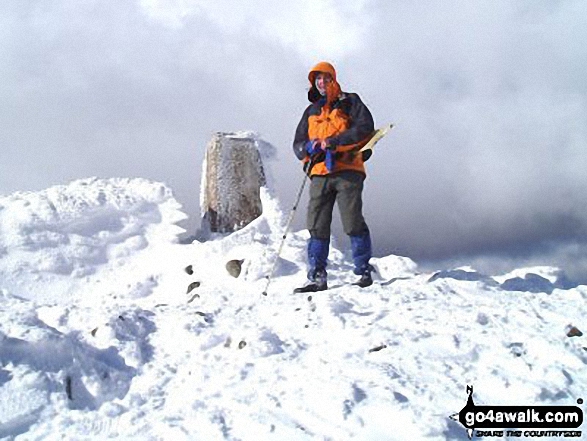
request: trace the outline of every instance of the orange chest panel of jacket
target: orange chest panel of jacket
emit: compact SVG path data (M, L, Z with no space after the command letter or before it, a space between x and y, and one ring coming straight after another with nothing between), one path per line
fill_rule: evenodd
M325 107L323 107L319 115L313 115L308 118L308 138L312 140L315 139L322 140L336 135L348 129L349 125L349 117L339 109L335 109L331 111Z
M312 115L308 117L308 137L311 141L316 139L321 140L338 135L348 129L350 125L350 119L344 112L339 109L335 109L331 111L323 107L319 115ZM365 174L365 170L361 156L362 155L350 154L341 154L335 163L334 169L329 171L324 162L317 163L311 171L311 175L325 175L336 172L346 170L352 170Z

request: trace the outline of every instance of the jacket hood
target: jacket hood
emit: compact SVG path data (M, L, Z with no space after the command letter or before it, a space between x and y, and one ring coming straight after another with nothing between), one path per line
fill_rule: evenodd
M331 74L333 81L328 86L326 91L327 95L327 104L330 104L338 98L341 93L341 89L336 77L336 71L333 65L327 62L323 61L317 64L309 71L308 78L311 86L308 92L308 100L313 103L321 99L322 96L316 87L315 82L317 74L321 72Z

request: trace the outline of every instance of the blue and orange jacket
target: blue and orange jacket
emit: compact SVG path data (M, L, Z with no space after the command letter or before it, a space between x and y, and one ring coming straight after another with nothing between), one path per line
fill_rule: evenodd
M302 161L309 161L305 145L311 140L324 140L328 138L330 145L334 147L336 160L333 169L328 170L324 162L317 163L312 169L311 175L326 175L345 170L350 170L365 174L365 169L362 155L358 151L362 145L366 144L374 132L374 122L370 112L356 93L343 93L336 79L336 73L334 68L330 63L322 62L311 68L308 77L311 87L308 93L308 98L311 103L306 109L297 127L293 145L294 154ZM322 96L315 87L315 77L320 72L325 72L331 74L333 81L327 85L326 96Z

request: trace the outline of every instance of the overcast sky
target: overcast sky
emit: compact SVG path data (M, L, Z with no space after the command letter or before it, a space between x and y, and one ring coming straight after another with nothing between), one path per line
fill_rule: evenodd
M193 229L199 222L199 190L201 166L207 142L215 131L254 130L280 152L272 165L282 205L289 210L303 176L291 149L294 131L307 102L307 71L320 60L334 63L343 90L357 92L373 112L377 126L393 121L398 127L382 142L368 165L364 207L378 256L396 252L422 262L453 260L455 264L474 262L481 266L524 262L562 265L570 272L587 274L587 3L583 0L390 1L380 0L275 2L271 0L150 0L137 1L3 0L0 6L0 195L19 190L37 190L83 177L144 177L168 183L192 219ZM337 237L342 247L347 246L337 217ZM296 228L303 228L306 207L301 207Z

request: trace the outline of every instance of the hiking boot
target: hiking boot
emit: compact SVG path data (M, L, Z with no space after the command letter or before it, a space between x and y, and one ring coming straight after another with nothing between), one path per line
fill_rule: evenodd
M304 286L295 289L293 293L302 293L313 292L324 291L328 289L328 287L326 281L318 283L316 282L310 282Z
M373 281L370 270L366 270L361 276L361 277L357 283L352 284L360 287L363 288L373 285Z
M295 289L293 293L299 293L314 292L323 291L328 289L327 282L327 274L325 269L311 269L308 273L308 278L310 282L305 285L305 286Z

